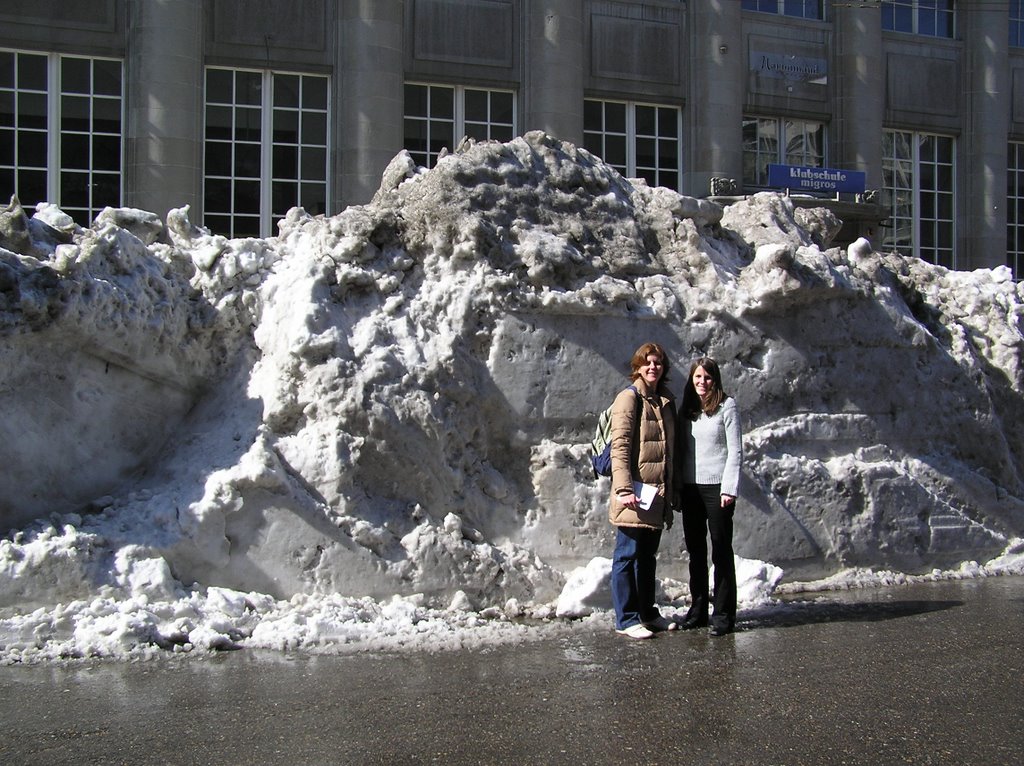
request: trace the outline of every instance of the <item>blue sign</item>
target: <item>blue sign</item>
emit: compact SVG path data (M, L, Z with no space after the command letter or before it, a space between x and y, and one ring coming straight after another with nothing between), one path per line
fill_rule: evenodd
M844 192L861 193L865 192L866 176L865 172L837 169L769 164L769 186L807 192L820 192L835 193Z

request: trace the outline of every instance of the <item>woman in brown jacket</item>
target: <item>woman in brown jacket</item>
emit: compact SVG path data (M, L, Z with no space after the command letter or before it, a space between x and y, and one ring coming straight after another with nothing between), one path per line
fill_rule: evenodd
M646 342L633 354L630 365L633 385L619 393L613 404L611 431L611 491L609 519L617 528L611 576L611 587L617 632L632 638L650 638L654 631L672 629L676 624L661 616L655 604L656 557L663 528L672 524L671 500L673 496L672 472L675 437L675 405L673 396L664 385L670 362L661 346Z

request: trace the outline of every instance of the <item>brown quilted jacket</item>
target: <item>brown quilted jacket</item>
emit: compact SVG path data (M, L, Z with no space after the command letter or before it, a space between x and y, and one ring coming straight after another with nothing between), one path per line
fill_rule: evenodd
M661 384L656 392L651 392L640 377L633 382L644 404L639 411L636 406L636 394L628 388L619 393L613 403L611 430L611 449L612 475L609 519L613 525L659 529L672 520L673 452L675 441L675 401L671 393ZM618 501L618 494L632 491L634 480L658 486L658 494L650 509L628 509Z

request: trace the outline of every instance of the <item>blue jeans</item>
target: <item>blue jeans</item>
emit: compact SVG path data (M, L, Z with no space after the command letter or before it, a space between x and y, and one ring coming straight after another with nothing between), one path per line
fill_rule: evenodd
M655 605L655 584L656 556L660 542L661 530L618 526L610 580L613 604L616 617L616 629L623 629L638 623L650 622L661 616Z

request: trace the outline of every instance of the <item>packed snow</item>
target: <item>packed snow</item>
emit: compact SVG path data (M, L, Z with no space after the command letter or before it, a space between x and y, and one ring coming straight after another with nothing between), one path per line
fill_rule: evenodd
M327 218L292 209L274 238L230 240L192 224L184 207L160 217L133 209L107 209L85 230L50 203L26 212L15 199L0 215L0 522L9 533L0 543L0 661L11 663L97 656L119 658L240 647L341 651L453 648L532 638L587 627L610 630L608 480L592 478L586 451L598 414L624 385L631 351L651 339L669 349L677 394L690 358L716 356L743 415L745 462L736 532L741 612L774 604L778 594L934 579L1024 574L1024 411L1022 291L1005 268L964 273L874 250L866 240L832 248L840 224L828 210L795 208L788 197L764 192L725 207L623 177L586 151L538 132L504 143L465 143L427 172L402 152L392 161L372 202ZM662 538L659 602L667 615L685 610L688 599L680 524Z

